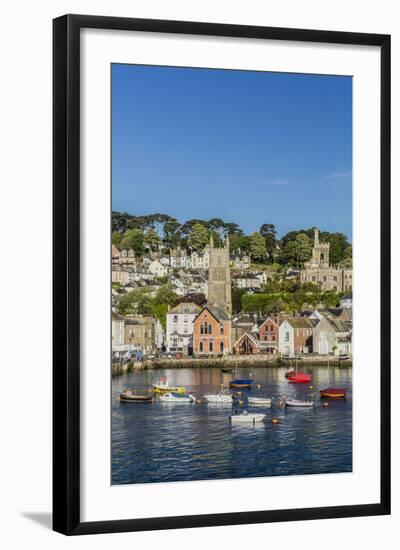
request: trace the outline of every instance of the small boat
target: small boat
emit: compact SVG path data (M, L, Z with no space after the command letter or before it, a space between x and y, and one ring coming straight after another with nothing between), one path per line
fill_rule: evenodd
M307 383L311 382L312 378L312 375L300 372L293 374L289 374L287 378L288 378L289 382L298 383Z
M294 399L286 399L285 402L285 406L300 407L312 407L313 405L313 401L305 401Z
M252 379L235 379L229 382L229 386L233 388L251 388L253 381Z
M247 410L245 410L242 412L244 413L231 415L229 418L232 423L254 423L259 422L264 420L266 415L264 414L259 413L253 414L249 414Z
M261 397L248 397L248 403L252 405L258 405L271 406L272 401L271 398Z
M233 373L234 371L234 369L227 368L223 368L222 367L221 372L226 373Z
M132 390L128 389L123 391L122 391L119 396L119 400L123 402L145 403L148 403L153 401L152 395L135 394Z
M232 404L233 402L233 397L232 395L228 393L221 392L217 394L208 394L203 396L204 399L209 403L213 403Z
M292 371L289 371L285 373L285 377L288 378L290 376L292 376L296 374L296 371L294 370L290 370Z
M320 390L320 394L321 398L330 398L343 399L345 398L347 393L347 389L345 388L336 388L330 387L322 390Z
M162 378L161 377L157 383L152 385L156 393L169 393L173 392L175 393L184 394L185 392L185 387L171 386L168 381Z
M160 401L164 402L173 403L192 403L196 400L194 396L190 394L184 394L172 392L170 393L165 393L160 397Z

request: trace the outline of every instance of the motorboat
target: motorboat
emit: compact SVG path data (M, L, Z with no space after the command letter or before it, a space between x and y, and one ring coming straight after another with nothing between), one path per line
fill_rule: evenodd
M148 403L153 401L153 397L151 395L139 394L134 393L131 389L127 389L123 391L122 391L119 396L119 400L123 402L140 403Z
M294 370L290 370L292 371L288 371L285 373L285 377L288 378L290 376L292 376L296 374L296 371Z
M298 407L311 407L314 405L313 401L307 401L295 399L286 399L284 403L285 403L285 406Z
M296 383L307 383L311 382L312 378L312 375L301 372L297 372L293 374L289 374L287 377L289 381L289 382Z
M158 382L152 385L156 393L171 393L171 392L175 393L184 394L185 392L185 388L183 387L175 386L171 386L167 380L163 378L160 378Z
M192 403L196 401L196 399L193 395L189 394L184 394L172 392L168 393L164 393L160 398L160 401L170 403Z
M202 397L209 403L232 404L233 402L233 397L230 393L221 392L217 394L207 394Z
M250 413L249 414L247 410L245 410L240 414L236 414L232 415L229 417L231 422L234 423L253 423L260 422L264 420L266 416L265 414L257 413Z
M322 390L320 390L320 397L323 398L345 399L347 393L347 389L345 388L338 388L330 387Z
M233 388L251 388L253 381L252 379L235 379L229 382L229 386Z
M272 401L271 398L261 397L248 397L248 403L252 405L269 406L271 406Z

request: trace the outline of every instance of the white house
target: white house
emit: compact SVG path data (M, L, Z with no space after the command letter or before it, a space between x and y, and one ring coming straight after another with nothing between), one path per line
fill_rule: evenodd
M294 356L294 330L291 324L287 320L283 320L279 327L279 351L283 354L291 357Z
M168 268L167 266L162 264L159 260L154 260L149 264L148 268L149 272L156 276L157 277L163 277L167 275L168 273Z
M208 269L209 267L209 262L210 256L209 249L209 245L206 245L203 251L204 252L199 253L195 251L192 252L191 257L191 265L192 269Z
M174 351L186 354L191 353L193 346L193 321L203 308L194 303L189 302L179 304L173 308L167 313L166 320L166 343L168 351Z
M112 345L113 349L118 346L124 345L124 337L125 323L122 317L119 316L113 312L112 315Z

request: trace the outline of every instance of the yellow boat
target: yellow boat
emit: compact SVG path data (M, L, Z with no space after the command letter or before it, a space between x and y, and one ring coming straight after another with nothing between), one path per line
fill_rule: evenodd
M157 383L152 385L155 392L156 393L160 394L169 393L173 393L184 394L186 390L185 389L184 387L171 386L168 381L163 381L165 380L160 379Z

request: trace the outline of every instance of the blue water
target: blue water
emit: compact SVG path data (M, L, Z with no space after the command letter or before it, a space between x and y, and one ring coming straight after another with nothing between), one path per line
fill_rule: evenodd
M151 370L114 377L112 381L112 484L120 484L287 475L352 472L352 370L348 368L318 367L301 369L313 374L312 388L307 384L290 384L284 376L286 368L240 368L234 375L222 373L220 369L189 369ZM166 376L170 383L185 387L199 398L206 393L217 393L222 384L227 384L233 377L254 379L253 389L243 391L236 409L261 412L267 415L265 421L254 425L231 425L229 418L233 408L225 405L161 403L158 399L152 403L122 403L117 400L120 391L128 387L146 390L162 375ZM349 392L346 400L329 400L329 406L324 408L318 390L328 386L347 387ZM283 408L278 405L283 396L314 400L314 407L310 409ZM272 407L248 406L246 395L273 397ZM279 419L278 425L272 425L271 418Z

